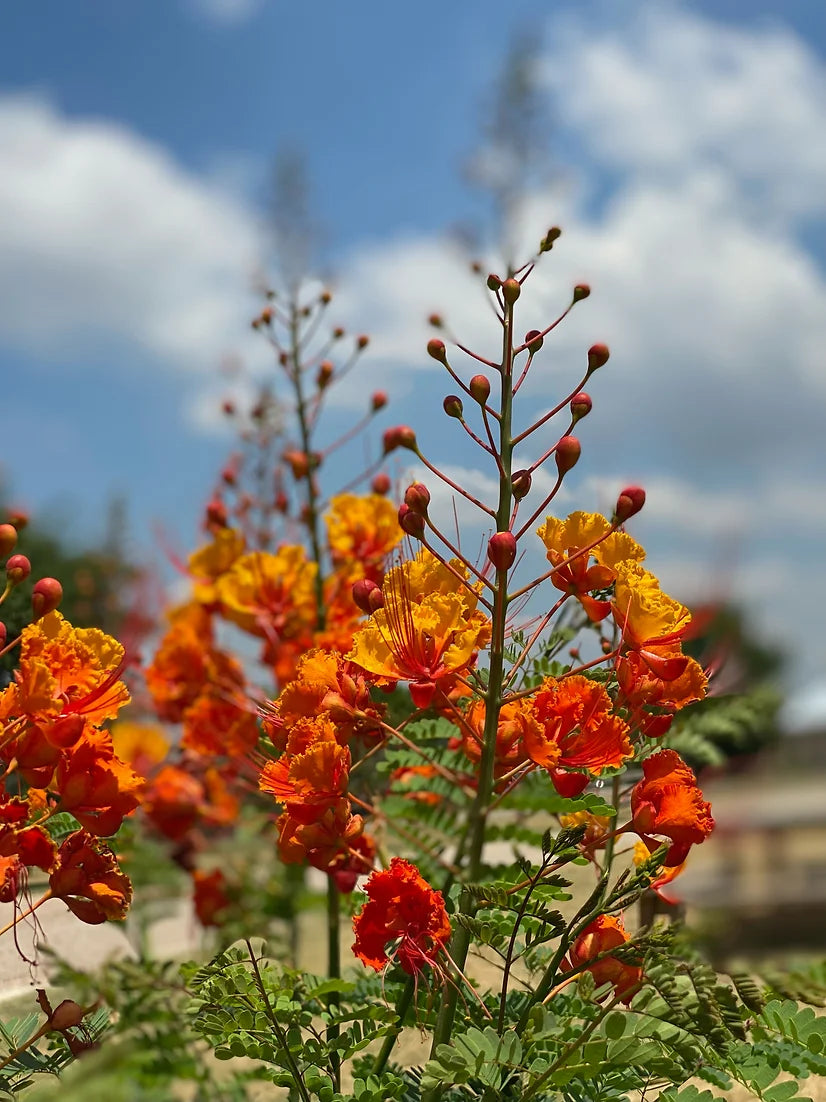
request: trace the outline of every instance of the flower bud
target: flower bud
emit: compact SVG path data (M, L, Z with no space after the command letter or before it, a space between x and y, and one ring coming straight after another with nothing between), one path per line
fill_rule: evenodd
M478 373L469 380L468 388L473 398L481 405L485 404L490 394L490 383L486 376Z
M532 481L532 472L526 468L512 473L511 483L513 495L516 500L520 501L530 492Z
M630 486L623 489L618 496L614 512L614 522L623 523L642 509L646 499L646 494L644 489L638 486Z
M328 386L332 379L334 371L334 365L330 360L325 360L320 363L316 381L317 386L319 390L323 390Z
M425 520L422 515L413 511L406 504L402 504L399 509L398 514L399 525L406 534L416 539L423 539L425 528Z
M217 527L222 528L227 526L227 511L224 502L218 498L214 498L207 504L205 512L205 522L207 527Z
M592 372L603 366L608 360L610 355L608 347L605 344L599 343L592 346L588 352L588 371Z
M444 341L438 338L431 338L427 344L427 352L430 357L443 364L447 364L446 348Z
M221 476L223 482L227 485L233 486L237 481L237 471L233 465L227 465L223 470Z
M386 455L398 448L404 448L415 451L417 447L416 435L410 426L399 425L386 430L383 435L383 454Z
M0 524L0 558L5 559L13 550L17 541L17 529L11 524Z
M500 277L493 273L490 273L487 278L486 283L489 290L494 291L498 290L502 284Z
M328 305L332 300L332 293L328 290L323 290L319 296L319 302L324 306Z
M356 346L358 350L364 350L369 344L369 337L364 334L360 334L356 339Z
M489 560L497 570L507 570L512 566L516 556L517 546L516 539L510 531L495 533L488 542L487 553Z
M383 606L383 599L380 587L375 582L363 577L352 586L352 594L354 602L361 611L368 615Z
M63 589L61 583L53 577L45 577L37 581L34 586L31 600L33 613L36 620L54 610L60 605L63 595Z
M448 395L443 402L443 407L446 414L450 417L461 419L463 415L463 404L461 398L455 395Z
M604 654L610 654L613 649L612 642L604 638L601 642L601 649Z
M0 622L0 650L5 646L7 637L7 629L5 623Z
M502 285L502 293L506 303L512 306L517 300L521 293L521 285L515 278L508 278Z
M20 508L14 508L10 507L8 510L8 523L12 525L19 533L27 526L29 519L28 513L24 510Z
M551 227L547 232L540 243L539 252L544 253L551 250L554 243L561 235L562 230L558 227Z
M592 405L592 401L589 395L585 392L579 392L571 398L570 407L572 415L576 422L586 416L591 411Z
M406 489L404 497L404 502L411 511L420 515L426 518L428 508L431 498L429 491L423 483L419 482L415 482Z
M543 347L544 339L539 330L532 330L525 334L524 342L532 356Z
M52 1030L61 1031L80 1025L86 1012L79 1004L71 1000L63 1000L54 1010L49 1018L49 1026Z
M287 514L289 507L289 500L287 495L283 490L279 490L276 494L274 499L273 506L276 511L281 514Z
M374 413L379 411L387 405L389 399L385 391L375 391L371 397L371 409Z
M283 461L290 466L293 477L297 480L304 478L308 475L310 468L310 458L305 452L295 449L291 449L284 452L282 456Z
M437 313L434 313L430 315L428 320L430 325L435 328L441 328L443 325L443 319L441 315Z
M266 307L261 312L259 317L260 323L268 326L271 324L273 317L273 311L271 307Z
M586 284L577 284L573 290L573 302L579 302L590 296L590 286Z
M6 564L6 574L8 579L14 586L27 579L31 572L31 564L29 559L25 556L21 554L15 554L9 558Z
M338 340L342 338L345 334L345 329L339 326L332 329L332 336L334 340Z
M221 408L225 416L233 416L236 411L235 403L229 399L225 399L222 403Z
M588 785L590 778L586 773L570 772L561 768L553 768L550 773L552 782L558 794L566 798L574 798L580 795Z
M557 468L560 474L563 475L573 468L579 460L581 452L581 446L579 440L573 436L563 436L556 445L555 454Z
M383 472L379 472L374 477L371 484L372 493L383 496L389 493L391 486L391 481L388 475Z

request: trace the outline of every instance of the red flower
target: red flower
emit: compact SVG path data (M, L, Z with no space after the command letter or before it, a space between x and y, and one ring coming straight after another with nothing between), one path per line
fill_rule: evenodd
M652 851L659 845L649 835L657 835L671 840L672 844L665 858L665 866L674 867L684 861L691 845L702 843L715 827L710 805L704 800L693 772L674 750L667 749L658 752L642 763L644 778L634 787L631 797L632 826Z
M613 983L617 995L629 1003L642 975L640 966L622 961L613 956L606 956L592 964L587 962L607 951L624 945L630 940L620 918L605 914L598 917L585 928L571 947L570 958L572 966L576 968L583 966L592 973L597 988L607 982Z
M224 921L231 902L228 892L226 879L221 869L217 868L208 873L198 869L192 870L193 888L193 900L196 917L203 927L220 927Z
M374 872L366 883L368 901L352 923L356 937L352 950L365 964L379 971L389 962L386 946L397 943L396 955L403 970L409 974L418 974L426 964L433 965L437 954L450 937L451 929L442 895L427 884L413 864L395 856L386 870Z
M99 924L109 919L124 919L132 898L132 887L128 877L120 869L114 854L86 831L82 830L69 835L61 845L58 854L59 866L49 879L52 896L63 900L74 914L82 921L91 924Z

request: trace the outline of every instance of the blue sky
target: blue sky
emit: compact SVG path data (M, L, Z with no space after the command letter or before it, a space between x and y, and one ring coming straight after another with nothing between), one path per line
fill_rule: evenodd
M109 495L127 494L136 549L151 554L156 521L184 548L194 540L198 513L226 447L210 413L224 389L217 369L226 353L239 353L259 373L267 364L247 325L257 303L250 289L255 269L267 259L260 212L269 163L277 151L296 145L306 152L342 324L374 335L362 382L341 393L346 407L380 384L396 398L383 423L417 422L435 459L467 464L437 411L446 388L423 353L426 314L439 307L481 348L491 337L483 304L444 237L452 226L484 219L485 205L461 180L460 163L477 144L483 104L512 33L529 28L543 41L542 80L555 123L548 137L555 174L526 201L521 229L525 250L551 222L566 233L535 281L529 304L537 326L580 278L595 289L553 346L548 370L535 381L536 402L551 401L558 378L574 379L589 343L606 339L614 356L592 388L596 408L581 432L585 450L567 507L609 508L618 484L633 480L647 485L650 502L635 528L664 583L684 598L732 593L754 608L755 624L795 653L791 684L817 698L826 660L819 605L826 520L822 431L826 407L826 14L819 0L603 4L538 2L283 4L273 0L107 0L78 4L44 0L15 8L0 43L0 364L5 404L3 470L16 498L80 536L96 530Z

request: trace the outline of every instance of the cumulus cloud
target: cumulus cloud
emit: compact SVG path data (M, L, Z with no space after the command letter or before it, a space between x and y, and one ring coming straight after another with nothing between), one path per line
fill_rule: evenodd
M250 313L250 288L258 247L255 223L247 211L224 192L184 170L165 151L122 126L109 122L66 118L40 97L0 97L0 146L3 150L3 171L0 175L0 326L5 344L65 358L68 346L81 347L106 339L118 348L132 346L164 365L210 372L229 343L240 348L249 338L239 321Z
M577 507L609 511L622 482L639 481L648 487L648 504L638 523L657 558L651 566L686 597L708 595L709 587L749 602L762 627L794 646L800 658L799 677L823 667L817 620L795 577L810 569L813 550L822 539L826 512L815 448L826 412L826 274L809 247L806 229L826 210L826 67L796 35L780 26L730 27L674 6L640 5L634 17L597 31L579 14L555 31L545 65L545 81L556 102L556 118L581 158L575 173L526 199L520 231L526 257L552 222L563 226L565 234L531 279L520 306L526 329L552 319L578 281L589 281L594 292L547 341L526 394L529 415L574 385L588 345L598 339L610 343L613 359L590 384L595 410L578 430L583 441L582 480L572 477ZM440 371L424 353L426 314L438 307L464 342L495 361L498 332L454 247L435 238L398 239L357 253L349 307L359 312L359 291L367 287L375 349L389 362ZM448 461L452 446L433 436L434 458ZM455 352L451 359L468 374L481 368Z

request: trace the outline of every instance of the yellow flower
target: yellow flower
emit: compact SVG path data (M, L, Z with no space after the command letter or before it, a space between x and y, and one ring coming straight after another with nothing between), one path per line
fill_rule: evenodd
M680 640L691 622L691 612L684 605L662 592L657 578L637 563L618 564L613 607L613 614L627 645L635 648Z
M430 702L438 683L473 665L478 652L491 638L491 625L487 617L476 609L477 597L448 569L424 548L415 558L388 571L382 587L384 604L355 636L353 650L345 657L388 684L402 680L410 682L411 694L416 705L423 708ZM459 576L466 579L469 573L457 559L451 563Z
M352 494L341 494L332 499L325 520L333 565L354 578L367 577L374 581L380 581L385 559L403 537L398 521L397 509L387 498L374 494L363 496Z
M245 554L236 560L228 571L219 577L215 587L223 616L252 634L281 640L295 637L315 623L315 605L314 584L317 568L315 564L308 561L305 550L299 546L288 545L279 549L277 553L258 551Z
M189 558L189 571L194 581L194 599L201 604L214 604L217 599L215 581L228 570L243 553L245 548L245 541L243 536L238 530L230 528L221 528L216 532L212 541L195 551Z

